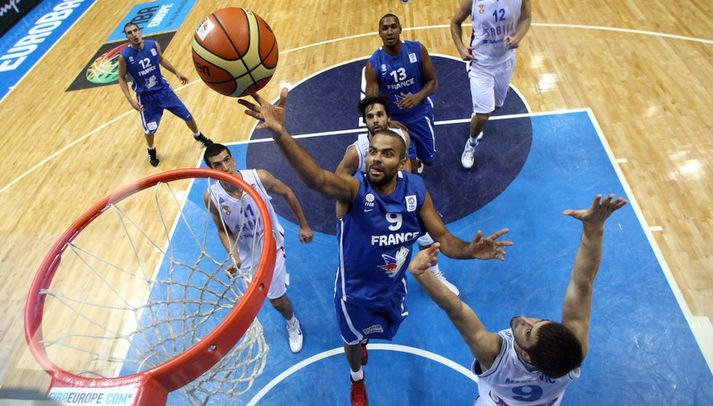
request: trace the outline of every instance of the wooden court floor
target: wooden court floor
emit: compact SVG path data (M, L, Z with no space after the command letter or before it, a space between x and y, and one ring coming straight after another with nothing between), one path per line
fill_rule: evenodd
M688 307L702 325L713 317L713 175L713 15L713 3L703 0L682 1L604 0L595 2L534 0L532 28L521 44L513 82L534 112L591 107L629 183ZM131 8L140 2L99 0L0 105L3 133L0 154L4 159L0 173L0 267L3 279L0 289L4 313L0 321L0 385L44 389L49 381L28 353L23 336L23 313L27 289L43 256L67 226L91 204L129 182L160 171L197 165L202 150L180 120L165 114L156 142L162 162L157 169L148 164L138 115L132 111L117 85L66 93L66 88ZM381 44L376 32L379 17L389 11L400 16L405 30L401 38L420 40L432 54L458 55L451 41L448 25L457 3L431 0L348 2L334 0L276 1L243 0L239 5L251 9L269 21L279 40L281 52L277 73L262 94L274 99L281 84L295 82L338 63L370 55ZM190 44L193 30L207 13L234 2L201 0L194 7L164 55L193 81L183 88L170 73L168 77L207 135L219 143L245 140L254 125L233 100L218 95L199 82L191 63Z

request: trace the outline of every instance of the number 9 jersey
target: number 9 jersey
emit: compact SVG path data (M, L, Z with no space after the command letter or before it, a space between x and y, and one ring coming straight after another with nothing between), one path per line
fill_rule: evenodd
M577 368L558 378L552 378L537 370L522 361L518 356L514 347L514 340L511 329L506 329L498 332L502 339L500 353L488 370L482 371L481 367L477 360L473 362L472 370L478 377L478 386L479 396L476 400L474 406L555 406L560 405L567 386L575 379L579 378L581 369Z
M339 266L336 280L335 297L347 302L371 307L388 305L395 297L405 297L404 275L407 270L413 244L423 232L418 214L426 198L426 188L420 176L398 171L396 189L389 195L381 195L370 184L365 173L357 172L354 176L361 182L359 192L348 213L337 222L337 238L339 246Z

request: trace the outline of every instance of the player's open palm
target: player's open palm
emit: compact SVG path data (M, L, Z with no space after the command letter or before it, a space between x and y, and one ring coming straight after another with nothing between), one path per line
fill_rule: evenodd
M601 195L596 196L591 206L587 209L575 210L569 209L564 211L562 214L573 217L585 223L593 225L602 225L606 219L610 217L612 213L627 204L627 201L621 197L614 198L616 195L610 194L603 201Z
M497 240L510 231L506 228L498 231L489 236L484 238L481 230L479 230L475 238L471 242L469 248L474 258L483 259L494 259L505 260L506 251L504 247L513 245L512 241L504 240Z
M272 104L257 93L252 94L253 99L258 103L257 105L245 99L239 99L238 102L247 108L246 114L264 122L255 127L258 129L268 129L278 134L284 127L286 112L285 106L288 95L288 88L283 88L280 94L280 98L277 106Z

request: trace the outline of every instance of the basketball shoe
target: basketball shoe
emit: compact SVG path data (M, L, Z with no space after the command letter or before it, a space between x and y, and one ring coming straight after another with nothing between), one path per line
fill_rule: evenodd
M194 138L196 141L200 141L202 143L207 147L213 144L214 142L210 139L204 136L205 135L201 132L198 132L200 133L196 136L194 136Z
M465 144L464 150L461 157L461 164L465 169L469 169L473 167L475 160L475 148L478 144L472 145L470 141L472 138L468 137Z
M350 397L352 406L368 406L368 397L365 385L365 370L364 372L364 376L361 380L357 381L352 380L350 376L351 384Z
M441 268L431 267L430 270L436 278L437 279L442 283L453 293L458 297L460 293L459 290L455 285L448 281L443 273L440 269Z
M147 149L149 157L149 161L152 166L154 167L158 166L160 161L157 157L157 152L155 148L151 149Z
M300 352L303 346L303 336L299 321L295 316L294 322L287 321L287 328L289 340L289 344L291 352L296 353Z

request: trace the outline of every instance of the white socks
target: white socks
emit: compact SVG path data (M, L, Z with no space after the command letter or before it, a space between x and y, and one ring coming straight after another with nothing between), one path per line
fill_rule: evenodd
M469 139L470 145L474 147L478 145L480 140L483 138L483 133L482 131L475 137L474 138L471 134L470 137L470 141Z
M351 379L356 382L361 380L364 379L364 374L362 366L361 368L360 366L359 371L355 372L350 370Z

